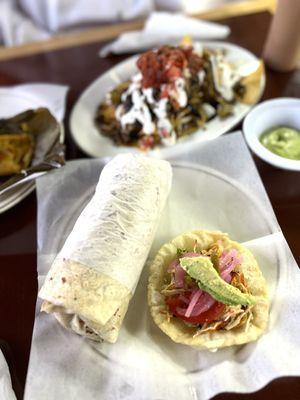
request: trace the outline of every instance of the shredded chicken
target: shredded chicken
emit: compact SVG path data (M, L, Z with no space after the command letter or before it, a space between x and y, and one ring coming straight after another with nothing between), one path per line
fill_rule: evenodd
M224 321L216 321L218 322L207 323L203 324L196 332L193 336L194 337L196 337L204 333L211 332L222 329L222 327L224 323Z
M185 293L186 291L186 289L182 288L183 289L169 288L164 288L161 290L161 294L165 295L166 296L172 296L178 294Z

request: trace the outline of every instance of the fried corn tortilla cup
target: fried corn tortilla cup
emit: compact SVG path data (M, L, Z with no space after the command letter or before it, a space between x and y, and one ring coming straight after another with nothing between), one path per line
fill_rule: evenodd
M228 235L220 232L213 232L201 230L181 235L161 247L150 268L150 274L148 288L148 301L152 317L159 328L175 342L191 346L198 349L216 349L229 346L244 344L258 339L266 329L268 323L269 303L266 282L258 265L252 253L240 244L229 239ZM233 307L226 305L222 315L218 317L217 321L200 325L191 324L172 314L166 302L166 295L170 282L170 264L180 257L183 248L189 254L193 252L204 254L209 254L216 246L220 246L223 253L228 255L230 251L236 253L239 261L231 273L237 283L237 287L255 298L255 304L239 311L237 306ZM228 312L232 309L232 313Z

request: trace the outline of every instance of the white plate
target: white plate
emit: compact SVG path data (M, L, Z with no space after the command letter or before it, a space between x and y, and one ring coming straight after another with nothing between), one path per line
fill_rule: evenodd
M33 109L41 107L41 100L34 96L26 93L14 93L8 88L0 88L0 118L8 118L12 117L17 114L29 109ZM14 206L20 202L31 193L35 190L35 183L31 181L30 182L19 185L15 188L5 193L0 196L0 214L6 211ZM61 124L61 141L63 142L64 138L63 127Z
M213 169L191 163L181 162L172 163L173 175L172 188L153 244L149 254L148 261L154 258L160 247L182 233L200 229L215 230L220 230L229 234L232 239L249 244L249 248L259 238L270 238L279 231L277 225L270 221L264 209L256 198L235 180ZM179 346L166 337L153 323L152 319L147 312L148 306L145 294L149 272L147 267L145 267L128 311L117 343L113 346L106 343L99 345L91 341L89 345L97 349L100 355L114 363L122 364L127 368L133 367L139 357L150 363L156 358L157 363L162 362L159 358L165 351L177 359L179 365L184 359L188 367L184 372L193 373L199 369L198 358L196 364L191 362L198 351L184 346ZM80 177L91 184L88 192L85 187L75 189L72 198L72 208L63 220L55 215L50 218L60 220L60 226L54 228L56 233L55 238L51 240L51 249L48 253L55 255L62 247L80 214L93 195L98 178L99 173L92 172L97 181L90 182L94 179L83 172ZM276 291L279 279L283 279L283 272L279 277L279 266L283 261L284 256L281 247L269 240L277 261L276 265L264 259L264 254L257 250L253 250L268 284L268 288L273 308ZM219 351L227 359L229 353L237 362L241 346ZM214 357L207 352L207 362L213 362ZM52 196L57 198L58 194L54 192ZM242 347L252 347L251 343ZM191 359L183 354L191 354ZM136 315L144 316L137 320ZM48 234L53 238L52 234L47 230ZM192 182L198 183L192 187ZM57 191L62 189L57 187ZM98 168L101 168L100 162Z
M300 171L300 160L294 160L285 158L273 153L270 151L260 143L259 138L262 133L268 129L278 126L288 126L300 130L300 99L292 98L279 98L277 99L269 100L262 103L253 108L253 109L245 119L243 126L243 130L247 142L252 151L262 159L272 165L280 168L289 170Z
M105 98L106 93L114 88L119 83L127 80L135 74L137 70L135 63L139 56L133 56L112 68L93 82L83 93L73 108L70 119L70 127L72 135L77 145L87 154L94 157L100 157L113 156L121 152L139 152L139 150L131 147L119 146L114 145L110 139L100 134L94 122L96 111L99 105ZM241 121L250 110L251 106L239 103L235 106L234 115L223 120L216 118L206 124L206 130L199 130L192 134L181 139L174 145L170 147L160 147L147 153L149 155L162 158L167 158L186 151L196 143L206 140L213 139L229 131ZM247 50L235 45L224 42L201 42L205 45L213 49L218 48L226 49L228 53L228 59L238 65L242 65L248 63L259 60L255 56ZM265 77L263 77L261 84L261 95L265 85Z
M255 343L223 349L215 353L200 351L175 343L156 326L149 314L146 294L148 271L146 266L125 317L118 341L113 345L85 340L61 327L54 318L38 312L36 317L25 399L50 398L74 399L74 392L78 398L91 399L97 398L110 399L169 399L178 398L186 400L207 397L201 395L190 396L189 387L193 387L197 393L203 393L202 387L212 381L218 384L210 390L217 392L223 375L233 376L238 384L250 376L264 358L264 342L268 342L268 333ZM285 282L284 255L280 245L271 240L278 230L278 225L269 217L269 213L251 193L235 180L213 169L193 164L178 162L173 165L173 182L171 192L150 255L151 259L161 245L180 233L198 229L221 230L228 233L234 239L248 244L257 259L267 280L272 304L270 329L274 328L277 310L281 310L280 296L276 296L280 283ZM83 208L90 199L103 165L98 159L96 164L91 165L83 164L64 177L68 181L57 184L57 179L48 180L49 196L39 208L39 248L38 267L40 283ZM249 390L254 390L267 383L266 379L259 382L254 378ZM250 246L259 237L269 238L268 246L264 241L260 246ZM127 387L132 389L128 396L124 394ZM67 196L62 195L62 186ZM38 310L42 301L38 300ZM57 208L52 204L61 204Z

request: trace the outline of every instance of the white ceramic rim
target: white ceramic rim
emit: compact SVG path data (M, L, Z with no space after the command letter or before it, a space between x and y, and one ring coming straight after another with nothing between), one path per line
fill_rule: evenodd
M283 98L278 98L264 101L253 108L245 118L243 124L243 131L247 142L252 151L258 156L266 162L270 164L286 170L300 171L300 160L293 160L282 157L273 153L261 144L258 138L258 136L251 133L251 123L253 119L255 119L256 115L263 112L273 106L289 107L290 105L294 105L299 106L299 112L300 110L300 99L295 98L281 97Z

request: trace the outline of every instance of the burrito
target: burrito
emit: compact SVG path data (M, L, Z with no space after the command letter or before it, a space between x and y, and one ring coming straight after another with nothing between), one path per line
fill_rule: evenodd
M94 195L77 220L63 247L55 259L48 273L38 296L44 300L41 310L53 314L64 327L96 341L104 340L111 343L116 341L125 315L153 241L158 224L171 187L172 171L169 162L138 155L122 154L112 159L103 169Z
M188 345L200 349L209 349L213 350L223 347L242 344L256 340L265 330L267 326L269 305L266 282L254 257L250 251L221 232L196 231L191 233L183 234L163 246L159 251L150 268L150 273L148 289L148 300L152 317L161 330L176 342Z

